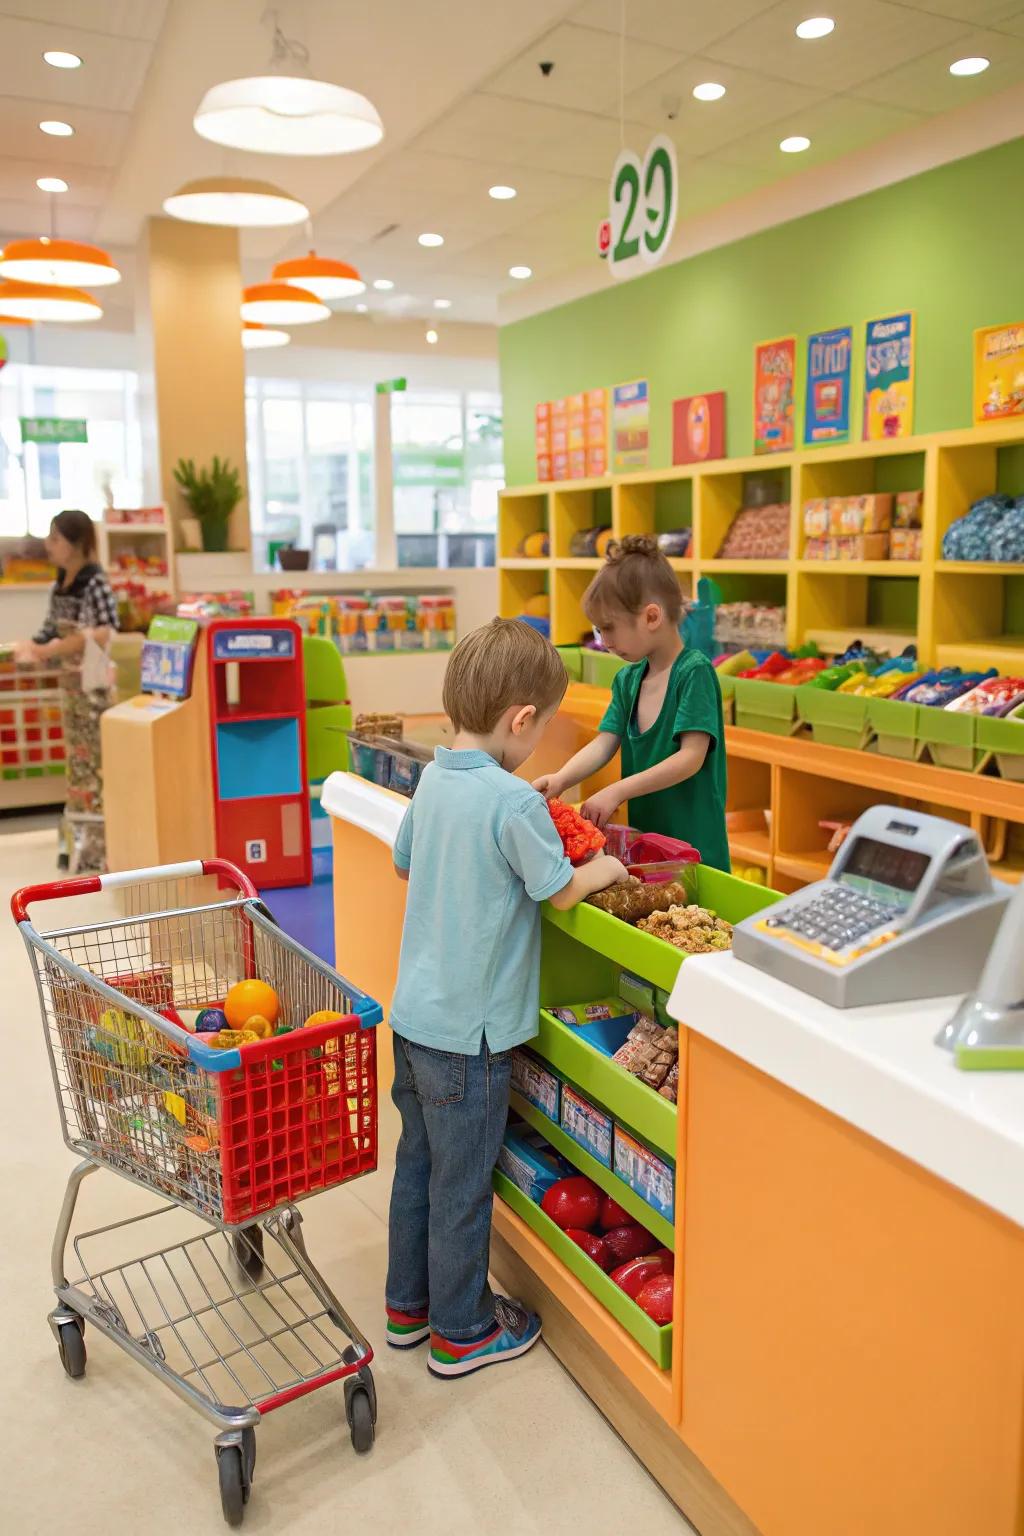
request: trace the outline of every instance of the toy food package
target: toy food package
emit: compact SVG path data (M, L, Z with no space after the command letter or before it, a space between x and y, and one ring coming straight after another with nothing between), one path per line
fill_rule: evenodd
M625 922L637 923L640 918L648 917L655 911L666 910L673 905L687 902L688 896L684 886L676 881L666 884L647 884L631 876L626 882L619 883L604 891L596 893L586 898L589 903Z
M827 536L829 532L829 503L827 498L818 498L809 500L804 504L803 515L804 532L810 538L821 538Z
M637 927L662 939L689 954L711 953L732 949L732 924L695 904L685 905L676 905L665 911L656 912L638 923Z
M857 535L888 531L891 527L893 498L889 493L863 495L829 499L829 533L835 535Z
M890 535L890 558L894 560L920 560L922 552L922 529L913 527L903 528L898 527L893 529Z
M515 1049L512 1056L511 1085L531 1104L557 1123L559 1116L561 1080L523 1050Z
M605 557L612 537L611 526L598 526L586 529L578 530L570 536L569 557L582 558Z
M790 532L790 503L777 503L764 506L743 508L738 512L718 552L719 558L760 559L788 559Z
M540 1134L521 1121L510 1121L498 1157L498 1168L531 1199L539 1204L548 1189L561 1179L576 1172L544 1139Z
M892 517L892 529L920 529L922 520L923 490L897 492Z
M561 1022L571 1026L581 1026L600 1021L610 1021L628 1018L632 1020L635 1014L635 1009L627 1005L621 997L609 997L591 1002L553 1006L548 1011Z
M964 673L958 668L949 668L927 674L910 685L905 685L900 694L900 700L929 707L945 708L987 679L995 676L995 669L987 673Z
M613 1119L565 1083L562 1090L561 1103L561 1125L564 1132L605 1167L611 1168L612 1153Z
M656 1090L664 1083L673 1065L678 1063L678 1031L674 1026L664 1027L652 1017L641 1014L626 1040L612 1058L614 1062Z
M606 840L604 833L572 807L558 799L550 799L548 803L549 812L566 854L572 864L577 867L605 846Z
M672 1220L674 1211L674 1168L616 1125L613 1152L613 1170L631 1189L668 1220Z
M849 561L882 560L888 558L890 535L887 531L857 534L832 535L826 538L810 538L805 542L804 558L828 561Z
M969 692L952 701L946 708L952 711L999 717L1011 713L1016 707L1024 702L1024 677L993 677L980 683Z

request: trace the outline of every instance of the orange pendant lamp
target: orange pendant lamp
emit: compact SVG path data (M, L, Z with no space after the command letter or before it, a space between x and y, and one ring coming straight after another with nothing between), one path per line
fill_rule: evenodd
M121 274L109 254L101 248L81 242L45 237L16 240L8 243L0 253L0 278L66 287L95 287L112 285L121 281Z
M331 315L328 308L313 292L285 283L271 282L248 286L242 291L241 320L260 324L293 326L326 320Z
M242 345L244 350L259 350L283 346L290 343L291 338L286 331L251 321L244 321L242 331Z
M366 284L354 267L342 261L319 256L311 249L306 256L279 262L273 267L271 280L302 288L324 301L354 296L365 291Z
M99 319L103 312L98 302L82 289L31 282L0 281L0 311L16 320L81 322Z
M16 327L31 327L35 322L29 319L22 318L2 313L0 313L0 329Z

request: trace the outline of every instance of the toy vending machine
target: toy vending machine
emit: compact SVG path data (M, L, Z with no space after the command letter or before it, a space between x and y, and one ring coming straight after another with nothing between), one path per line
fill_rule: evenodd
M301 630L293 620L281 618L213 619L207 632L214 812L217 853L243 869L260 889L310 884L312 873L305 726L305 695Z

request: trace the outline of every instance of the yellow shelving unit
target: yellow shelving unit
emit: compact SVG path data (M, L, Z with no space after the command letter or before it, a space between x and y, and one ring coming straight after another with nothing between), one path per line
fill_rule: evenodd
M998 488L1002 454L1019 456L1018 492L1024 493L1024 420L896 440L859 443L657 470L615 477L517 487L501 492L499 518L500 613L509 617L521 612L524 598L544 590L551 594L553 642L573 645L588 631L580 599L599 561L570 556L572 534L593 526L609 526L615 538L688 526L692 529L690 557L671 560L684 593L691 596L701 575L714 576L727 598L786 604L789 644L814 639L822 648L840 650L857 638L894 651L915 642L920 659L928 664L1000 665L1003 670L1024 670L1024 566L941 561L944 532L976 499ZM803 504L816 497L922 489L922 558L918 561L824 562L804 559ZM717 552L744 498L751 476L777 481L780 498L791 504L789 558L776 561L719 559ZM545 560L524 560L518 552L524 535L544 529L549 533L550 553Z

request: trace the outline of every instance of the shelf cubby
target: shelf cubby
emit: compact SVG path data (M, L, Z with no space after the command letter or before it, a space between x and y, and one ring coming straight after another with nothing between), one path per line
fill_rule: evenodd
M588 562L581 567L574 564L563 563L555 566L553 579L551 639L555 645L577 645L584 636L588 636L593 629L582 610L582 598L599 565Z
M499 559L519 557L523 540L530 534L549 530L548 495L544 490L525 493L503 493L501 505L502 513L499 523L498 551Z
M551 492L552 524L552 555L557 560L571 557L571 540L575 534L597 527L612 528L612 488L606 486L595 488L576 488L570 483L560 484Z
M824 650L840 650L857 638L897 653L907 645L919 642L918 622L919 618L918 583L902 574L869 575L836 562L809 569L810 562L799 566L791 587L790 636L792 642L814 641Z
M623 483L615 486L613 500L614 513L613 526L617 537L633 534L655 535L693 526L693 481L689 477L675 480L660 480L647 483Z
M498 613L501 617L514 618L521 615L530 599L550 591L550 576L548 563L543 561L533 562L520 562L513 566L503 566L499 571Z
M714 561L738 512L757 494L762 503L792 502L793 478L788 456L746 462L743 466L728 466L703 472L698 482L696 496L698 511L695 555L702 562Z

